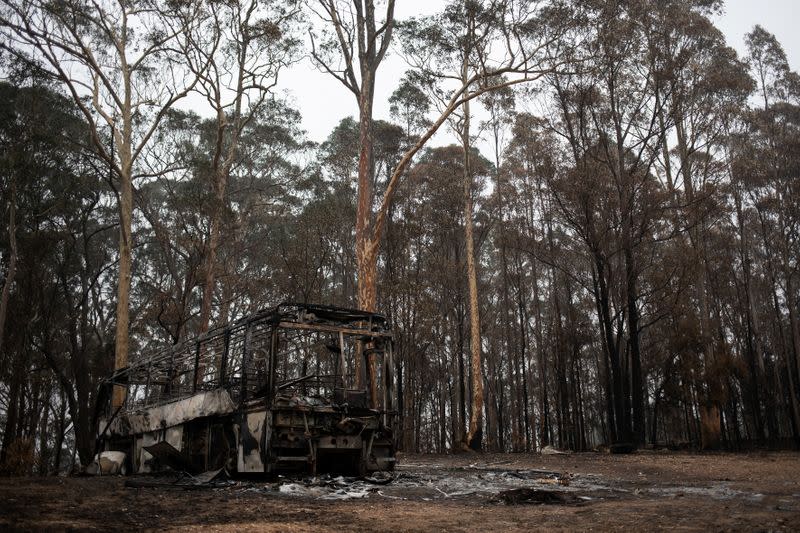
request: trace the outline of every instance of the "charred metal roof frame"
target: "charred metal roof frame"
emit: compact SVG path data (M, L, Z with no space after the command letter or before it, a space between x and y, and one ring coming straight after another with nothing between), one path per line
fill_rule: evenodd
M202 391L220 387L241 389L241 378L248 372L244 367L254 349L268 346L270 329L339 333L364 339L382 339L391 341L392 336L386 318L381 314L354 309L324 305L284 302L272 308L260 310L233 323L215 328L203 335L149 353L133 361L126 367L117 370L103 382L107 386L141 384L148 392L143 400L127 398L125 411L174 401ZM197 373L213 363L219 371L213 379L198 379ZM238 402L248 395L246 390L231 390L234 401Z
M154 351L122 368L117 370L103 381L108 384L122 384L130 382L128 376L135 371L173 358L176 353L184 352L186 348L208 343L208 341L245 329L249 324L257 322L289 328L300 326L322 326L314 329L324 330L326 326L334 327L338 331L344 329L346 333L359 334L372 337L391 337L387 319L381 314L343 307L285 302L272 308L264 309L240 319L230 324L217 327L198 337L191 338L174 345Z

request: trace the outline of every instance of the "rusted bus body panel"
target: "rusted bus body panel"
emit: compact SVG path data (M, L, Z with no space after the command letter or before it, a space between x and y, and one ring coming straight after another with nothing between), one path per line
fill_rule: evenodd
M130 453L130 464L133 472L145 473L153 470L154 457L145 449L159 442L166 442L179 452L189 451L190 443L184 442L189 435L184 435L185 425L200 420L210 420L214 418L228 419L237 409L226 389L217 389L212 391L207 391L179 400L129 413L123 413L109 420L100 418L99 428L105 428L104 436L109 442L131 440Z
M391 334L383 317L372 313L320 306L286 304L261 312L205 336L136 361L129 368L114 374L107 385L127 387L127 401L120 412L108 414L98 425L106 450L121 450L129 454L129 471L144 473L166 467L197 471L224 468L244 474L321 470L366 472L394 468L396 406ZM373 398L364 372L370 358L376 363L377 392ZM349 371L363 369L360 377Z
M245 412L243 416L243 420L239 427L239 437L237 449L237 471L241 473L267 473L265 452L269 449L271 439L270 424L271 414L267 409L257 410Z
M165 428L172 427L200 418L232 414L237 409L227 391L223 389L217 389L212 391L202 392L190 397L180 400L115 417L110 422L105 419L100 418L100 427L107 427L106 433L113 436L120 436L143 433L156 432Z
M308 398L279 396L275 400L270 409L254 407L247 410L238 449L238 471L243 472L273 472L289 470L329 470L336 466L361 472L392 469L394 465L394 443L392 433L383 425L380 411L368 409L356 409L317 401L309 403Z

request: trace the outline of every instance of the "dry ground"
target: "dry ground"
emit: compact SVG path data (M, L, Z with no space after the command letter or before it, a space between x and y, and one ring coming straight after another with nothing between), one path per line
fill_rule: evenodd
M698 454L642 452L626 456L590 454L550 455L509 455L401 456L397 479L389 485L370 487L364 498L341 500L320 499L346 493L340 480L338 493L292 483L301 489L290 495L280 491L277 483L238 481L221 488L185 490L172 487L126 488L124 478L0 478L0 530L101 530L118 529L288 531L520 531L543 530L695 530L800 531L800 453ZM496 491L511 487L530 487L569 492L582 503L547 505L507 505L496 500ZM570 479L566 487L553 482L554 478Z

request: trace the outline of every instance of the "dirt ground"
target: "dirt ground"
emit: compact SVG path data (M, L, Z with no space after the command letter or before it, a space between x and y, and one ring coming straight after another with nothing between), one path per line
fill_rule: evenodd
M168 484L153 488L129 488L122 477L24 478L0 478L0 530L107 530L111 529L176 530L229 530L294 532L319 531L489 531L576 530L686 530L725 531L732 530L785 531L800 530L800 453L706 454L641 452L629 455L574 454L556 455L510 455L402 456L393 480L386 484L327 476L315 479L235 480L192 490ZM506 503L497 494L512 489L554 491L559 502L546 504Z

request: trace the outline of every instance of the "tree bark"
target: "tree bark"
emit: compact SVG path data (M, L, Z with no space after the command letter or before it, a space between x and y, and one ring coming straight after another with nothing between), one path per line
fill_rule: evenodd
M11 288L16 277L18 257L18 251L16 237L16 183L14 177L12 176L10 187L11 196L9 210L9 224L8 228L10 251L9 265L0 297L0 353L2 353L4 334Z
M481 356L481 341L476 262L473 229L472 172L471 161L470 124L470 109L469 102L465 102L463 107L464 111L464 123L462 135L462 144L464 152L464 219L468 288L470 327L471 379L471 403L469 429L465 440L468 447L474 450L480 450L482 443L483 380ZM466 76L466 61L461 75Z
M120 219L119 228L119 262L116 313L116 332L114 370L125 368L128 364L129 342L129 302L131 282L132 258L132 162L131 141L132 129L130 103L130 91L126 90L126 97L127 111L123 115L123 127L119 147L120 166L119 215ZM114 386L112 401L112 409L116 409L124 404L128 390L122 386Z

